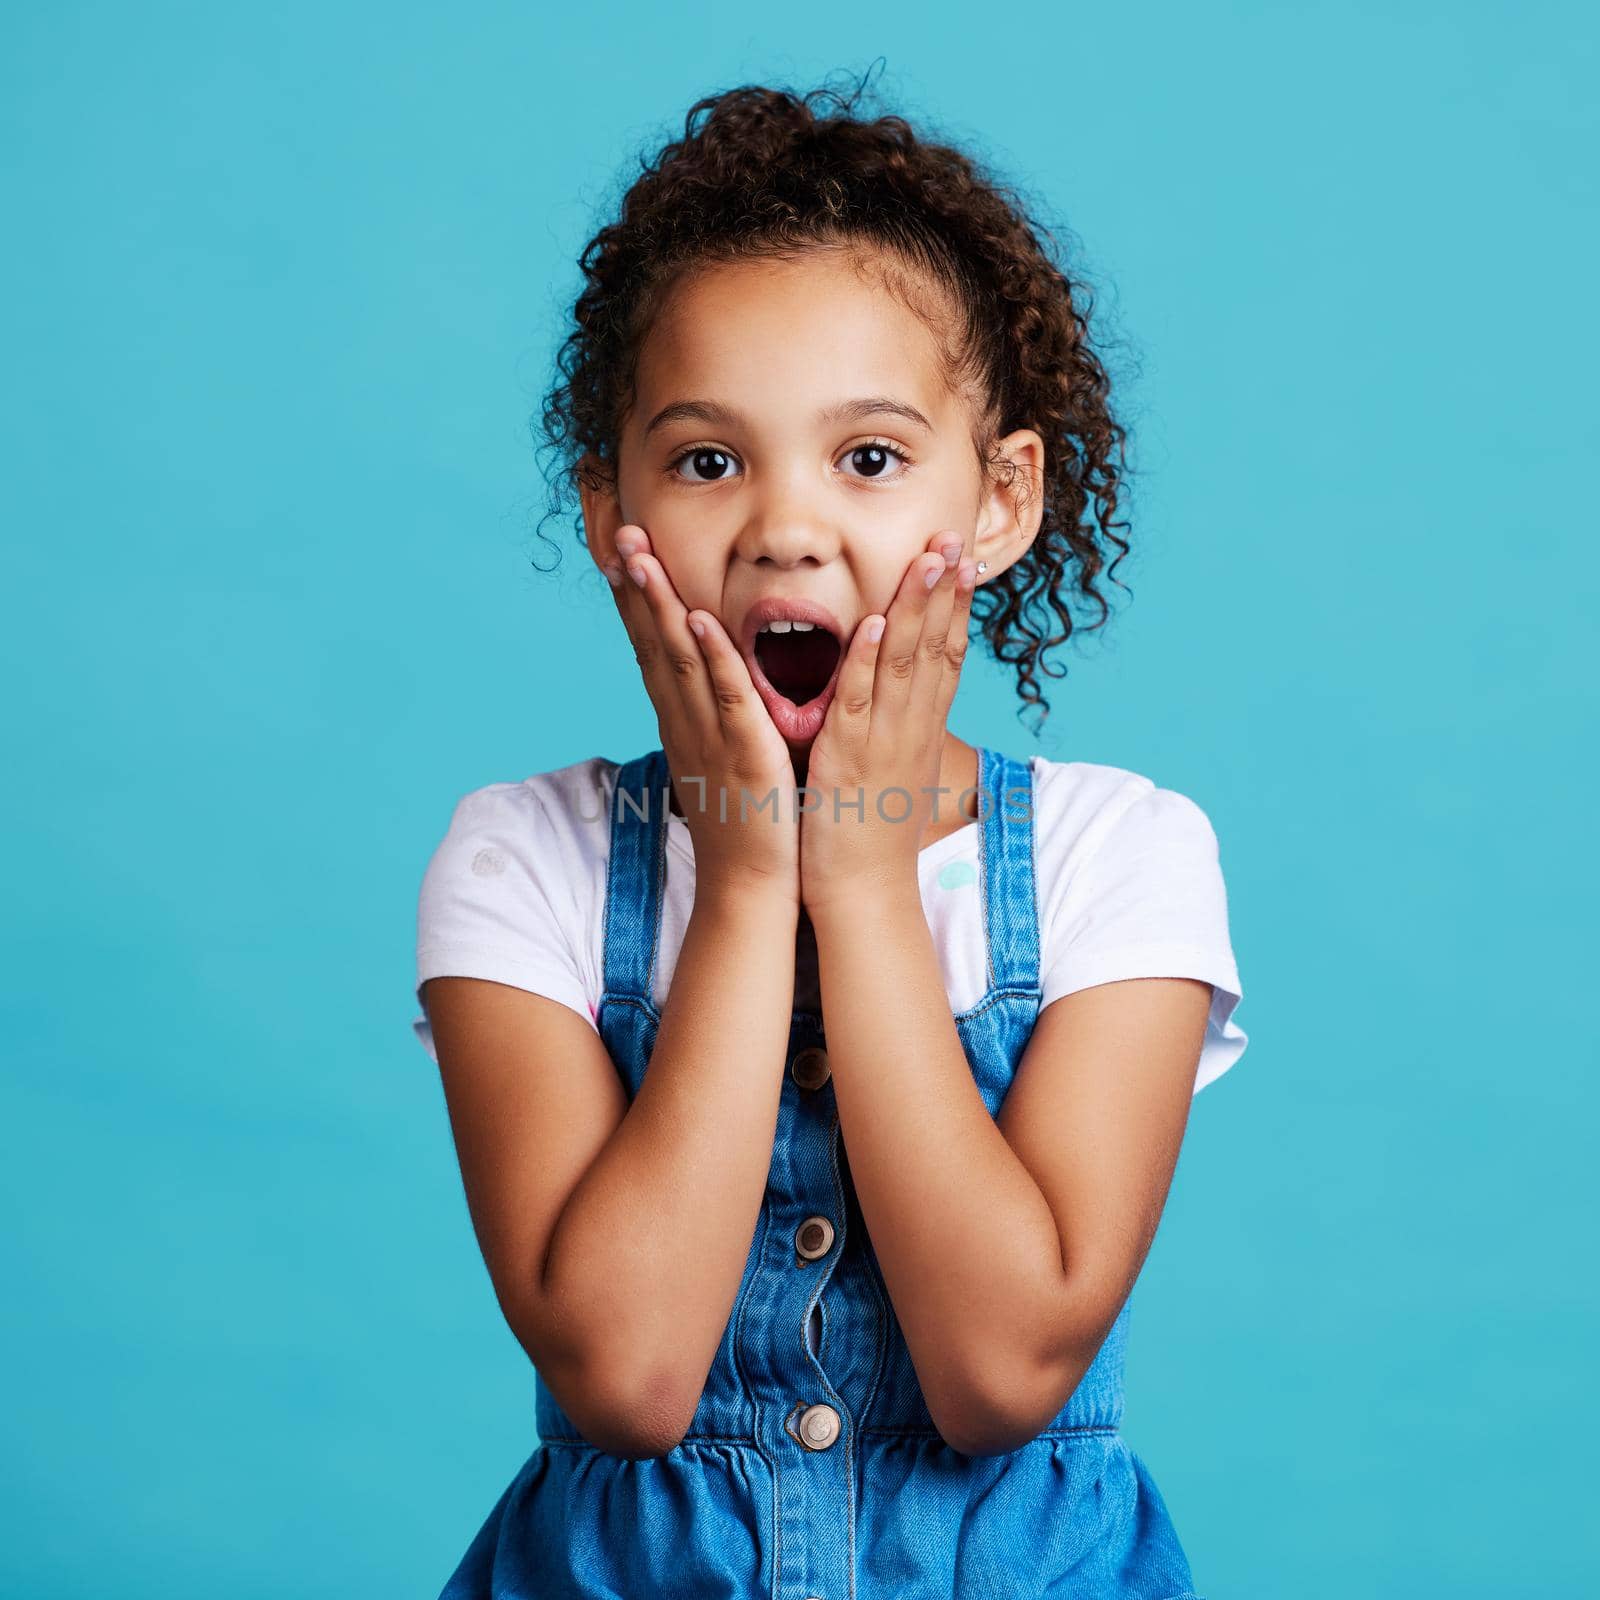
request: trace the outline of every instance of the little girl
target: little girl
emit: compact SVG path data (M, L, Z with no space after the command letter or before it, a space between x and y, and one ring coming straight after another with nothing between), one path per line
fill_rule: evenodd
M601 757L466 794L428 868L419 903L417 1034L439 1065L472 1221L505 1318L535 1367L538 1443L470 1543L443 1597L777 1597L781 1600L1192 1596L1190 1566L1154 1479L1120 1434L1129 1298L1164 1206L1194 1092L1232 1065L1246 1044L1215 834L1199 805L1125 768L971 746L946 729L973 619L1033 705L1040 653L1071 633L1070 589L1106 608L1094 581L1114 546L1123 441L1079 289L1049 257L1022 209L963 153L922 139L900 117L857 118L854 97L744 87L701 101L582 255L586 280L544 419L578 487L587 549L606 576L658 718L661 746L621 762Z

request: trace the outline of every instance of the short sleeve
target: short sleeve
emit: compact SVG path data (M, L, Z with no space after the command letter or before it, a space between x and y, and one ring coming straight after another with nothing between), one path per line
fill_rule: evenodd
M467 976L495 981L556 999L596 1026L584 958L585 929L572 878L577 867L560 847L566 834L552 825L543 801L530 784L498 783L470 793L458 802L446 833L426 867L418 901L415 1035L436 1062L437 1055L421 995L421 986L432 977Z
M1190 977L1211 983L1213 998L1193 1092L1220 1077L1241 1056L1248 1039L1232 1016L1243 995L1230 938L1227 901L1216 835L1204 810L1183 794L1151 785L1124 807L1076 865L1056 882L1041 885L1041 1007L1066 994L1107 982L1140 977Z

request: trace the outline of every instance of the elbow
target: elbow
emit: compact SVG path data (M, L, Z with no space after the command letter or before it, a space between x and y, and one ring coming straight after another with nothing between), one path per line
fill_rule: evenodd
M987 1395L972 1395L956 1409L943 1412L935 1418L935 1426L946 1445L962 1455L979 1457L1009 1454L1036 1439L1060 1409L1056 1406L1041 1405L1026 1411L1001 1405Z
M654 1459L667 1455L680 1444L692 1420L693 1408L684 1406L676 1380L589 1368L578 1365L556 1374L539 1368L541 1379L586 1443L608 1454L632 1460Z
M997 1455L1016 1450L1039 1436L1066 1407L1098 1355L1126 1297L1084 1288L1076 1282L1033 1325L1031 1338L1015 1343L997 1356L992 1347L987 1361L975 1350L957 1367L963 1378L943 1412L950 1425L936 1424L947 1443L965 1455Z
M967 1456L992 1456L1013 1452L1037 1438L1064 1408L1091 1361L1077 1351L1048 1361L1029 1354L1014 1353L1003 1359L991 1358L980 1370L968 1367L966 1379L930 1410L941 1438L955 1451Z
M584 1441L605 1453L635 1460L657 1458L677 1447L687 1432L699 1400L699 1393L689 1396L681 1376L663 1368L651 1369L611 1348L597 1349L593 1341L576 1342L567 1319L551 1317L507 1316L508 1323L547 1391Z

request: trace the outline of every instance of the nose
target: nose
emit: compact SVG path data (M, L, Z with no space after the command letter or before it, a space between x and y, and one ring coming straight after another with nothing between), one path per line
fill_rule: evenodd
M763 494L753 496L736 545L739 557L753 564L767 563L785 569L809 562L823 564L838 554L841 540L840 530L822 506L802 491L783 490L773 485Z

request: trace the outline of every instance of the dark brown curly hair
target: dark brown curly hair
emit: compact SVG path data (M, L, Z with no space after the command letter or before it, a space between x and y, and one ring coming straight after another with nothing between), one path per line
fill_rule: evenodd
M997 439L1022 426L1038 430L1046 445L1041 530L1025 556L975 590L971 611L995 659L1015 666L1022 711L1039 707L1036 736L1050 710L1037 675L1063 677L1041 658L1075 631L1070 601L1082 598L1098 608L1091 631L1110 615L1096 577L1111 579L1129 547L1116 512L1127 490L1126 431L1111 409L1103 340L1090 341L1092 298L1079 268L1070 276L1051 256L1058 235L1036 224L1016 192L951 145L928 141L901 115L856 116L873 74L872 69L845 94L824 86L801 96L775 87L742 86L700 99L687 113L683 139L667 143L626 190L617 220L601 228L579 257L586 282L556 360L561 376L542 403L543 447L559 456L549 515L561 515L581 482L614 491L618 442L633 394L637 355L655 314L676 282L697 264L765 256L792 257L815 246L864 245L910 270L893 278L913 310L935 329L948 383L975 396L975 445L981 469L991 474L1013 466L992 449ZM929 284L943 293L944 319L916 291Z

